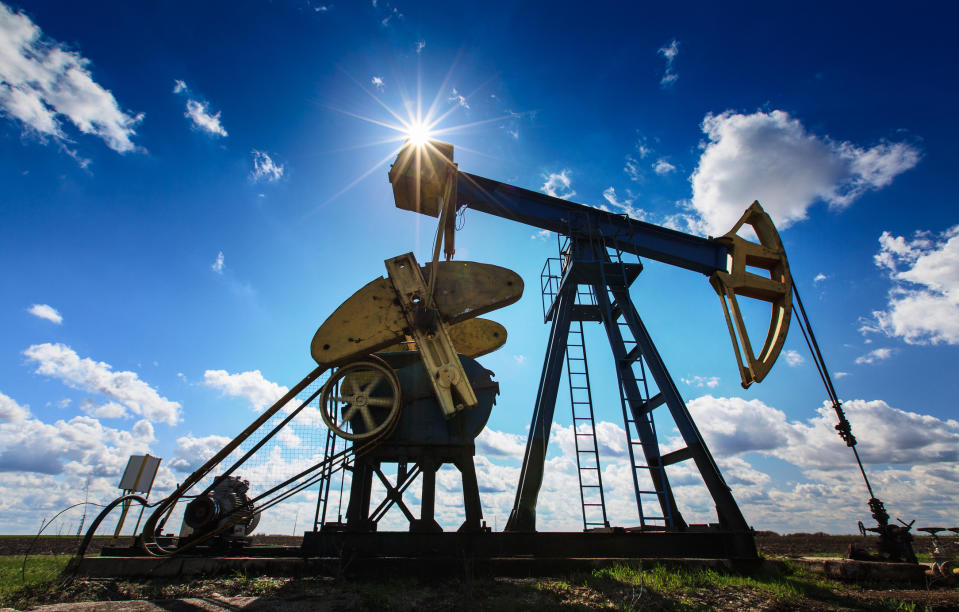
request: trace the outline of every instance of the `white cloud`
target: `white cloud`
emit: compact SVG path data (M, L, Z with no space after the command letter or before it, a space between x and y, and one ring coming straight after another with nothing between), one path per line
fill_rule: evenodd
M780 230L804 219L810 207L820 200L835 209L844 208L866 192L887 186L899 174L915 166L920 158L919 151L909 144L883 142L868 149L809 133L799 120L778 109L768 113L760 111L747 115L727 111L718 115L707 114L701 127L707 139L698 166L691 177L693 195L690 204L694 217L690 219L700 232L718 235L728 231L752 201L759 200Z
M249 177L255 182L262 180L269 182L277 182L284 174L285 169L283 165L275 162L269 154L258 150L252 150L251 153L253 157L253 168Z
M550 173L542 175L546 180L541 187L541 191L553 197L564 199L569 199L577 193L571 189L571 185L570 170L564 169L557 173Z
M526 356L521 354L517 354L519 355L513 355L513 358L517 365L524 365L527 360Z
M832 376L837 379L840 379L845 377L849 375L849 373L847 372L842 371L838 371L832 374Z
M0 422L15 423L20 423L30 416L29 408L25 406L21 406L10 397L0 392Z
M654 171L657 175L664 176L676 170L676 167L672 164L668 162L665 158L660 158L652 166Z
M119 475L128 455L138 450L142 452L152 438L152 429L136 428L136 432L127 432L102 426L96 419L86 416L77 416L67 421L59 420L51 424L45 423L32 416L27 408L18 406L12 399L0 393L0 438L0 472L31 472L54 475L68 473L99 477Z
M619 199L613 187L609 187L603 191L603 198L611 205L621 210L625 214L631 218L639 220L645 220L647 216L646 211L632 206L633 199L627 198Z
M42 32L25 14L13 12L0 2L0 113L18 121L38 135L52 137L62 145L70 140L62 129L61 118L66 118L82 133L99 137L113 150L124 153L137 150L131 139L135 135L135 127L143 118L142 114L133 116L121 110L111 92L95 82L89 70L89 61L77 52L66 50L60 43L47 39ZM75 152L64 149L76 157Z
M701 388L705 387L709 388L713 388L717 387L720 381L720 377L704 377L696 375L688 378L681 378L682 382L687 385Z
M826 280L830 277L822 273L820 273L815 276L813 280L814 284L817 284Z
M627 155L624 167L624 171L631 180L637 182L641 182L643 178L643 175L638 162L631 155Z
M126 407L116 402L111 401L104 404L97 404L89 399L80 404L82 410L91 416L98 418L121 418L129 416Z
M220 122L221 111L214 114L208 113L208 104L191 99L186 104L187 111L184 115L192 121L194 127L201 130L218 137L224 137L229 136L227 132L222 126Z
M544 229L531 234L531 239L545 240L551 236L552 232Z
M373 76L371 79L371 83L376 89L380 91L384 91L385 87L384 81L381 77L377 76Z
M50 321L58 325L62 323L63 319L62 315L54 308L46 304L34 304L26 311L31 315Z
M320 5L322 6L318 6L314 7L314 11L317 12L327 12L332 9L333 5Z
M288 388L267 380L259 370L248 371L236 374L230 374L224 370L207 370L204 374L204 385L212 388L219 389L223 394L233 397L239 397L247 399L254 411L260 412L272 405L286 393L288 392Z
M426 47L426 41L424 40L418 40L415 44L415 50L417 54L421 54L422 50Z
M851 453L833 429L837 418L831 406L825 401L817 410L817 415L806 422L788 422L784 413L757 400L704 396L689 402L689 407L711 450L718 456L735 455L753 451L760 451L787 461L801 468L828 471L844 470L855 466ZM959 461L959 421L947 420L893 408L883 401L854 399L844 402L843 407L858 439L858 451L867 464L925 464Z
M37 364L36 373L55 378L73 388L100 394L123 405L132 413L143 416L152 422L163 422L175 426L181 419L181 405L163 397L131 371L114 372L109 364L79 357L71 348L62 344L45 343L31 346L23 352L29 360Z
M177 439L177 445L175 451L175 457L169 464L180 472L193 472L231 441L230 437L215 435L210 435L203 437L195 437L190 434Z
M448 99L449 102L453 102L459 106L468 109L470 108L468 102L464 96L458 92L456 88L453 88Z
M855 361L856 364L870 364L887 359L892 356L892 349L888 348L879 348L873 350L866 354L856 358Z
M186 83L182 80L178 79L174 81L174 87L171 93L178 94L188 90Z
M225 265L224 255L222 251L219 251L215 260L211 265L211 269L218 274L222 274L224 269Z
M660 82L661 87L667 88L673 85L679 78L674 69L674 63L679 51L679 42L674 38L670 43L658 50L657 54L663 56L666 63L665 70Z
M798 352L794 350L788 350L783 354L787 364L791 367L796 367L802 364L805 360L803 356Z
M959 344L959 224L934 237L927 232L919 232L911 241L884 231L880 238L880 252L874 257L877 267L887 270L895 285L889 294L887 310L873 312L873 320L863 326L862 331L880 331L891 337L899 337L911 344Z

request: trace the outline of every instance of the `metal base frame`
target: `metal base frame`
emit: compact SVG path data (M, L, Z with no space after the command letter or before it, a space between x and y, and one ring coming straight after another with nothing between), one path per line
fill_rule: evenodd
M428 558L443 557L480 559L503 558L573 558L592 559L615 558L635 559L652 558L696 558L753 560L758 558L752 534L707 527L700 529L691 526L686 532L633 532L623 529L613 529L603 532L486 532L437 533L371 532L360 533L325 531L305 533L300 554L307 557L342 556L346 555L362 558L399 557L412 558Z

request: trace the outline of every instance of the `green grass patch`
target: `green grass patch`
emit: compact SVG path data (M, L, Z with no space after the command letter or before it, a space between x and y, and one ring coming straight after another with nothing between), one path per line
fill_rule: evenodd
M827 582L795 566L788 566L784 574L764 574L746 575L705 567L700 568L674 567L663 565L655 565L651 567L636 567L628 565L617 565L612 567L592 571L591 577L595 582L612 581L633 587L648 589L669 597L676 597L683 601L686 595L704 590L733 591L749 590L773 599L778 602L795 604L807 597L821 597L832 593L832 586Z
M70 559L70 555L32 555L27 558L24 572L24 557L19 556L0 556L0 602L7 601L13 594L28 586L50 583L57 578Z

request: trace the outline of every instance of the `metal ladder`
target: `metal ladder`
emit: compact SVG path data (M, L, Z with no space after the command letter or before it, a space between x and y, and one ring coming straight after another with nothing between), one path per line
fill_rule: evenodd
M584 531L597 528L609 528L609 523L606 510L601 468L596 435L593 406L589 378L589 372L582 321L578 320L571 322L566 348L566 358L567 378L569 385L572 420L582 511Z
M631 404L646 403L649 393L645 366L642 356L636 348L637 344L626 321L616 320L623 338L624 355L622 368L617 368L621 400L633 480L636 493L637 507L641 527L645 529L658 527L665 528L672 523L672 510L668 502L662 510L661 516L648 516L643 507L647 500L656 507L661 507L656 490L646 490L641 488L640 475L642 470L646 470L652 484L656 479L665 484L664 466L648 466L641 460L644 456L641 439L636 439L637 425L629 408ZM642 396L638 398L630 398L623 378L627 375L631 376ZM649 426L657 440L655 421L652 417L652 408L643 409L641 418L645 424Z
M606 273L607 267L603 266L604 290L611 306L611 315L617 329L621 347L613 347L614 356L618 362L616 369L620 396L638 515L641 529L667 529L673 525L672 510L668 495L663 504L656 489L643 489L640 477L644 469L649 477L649 483L653 485L658 481L662 488L668 488L664 465L651 466L644 462L643 442L638 436L639 427L630 406L642 406L641 423L652 431L652 438L658 445L658 437L652 413L655 406L650 397L644 360L630 324L623 315L623 310L617 303L607 281ZM605 249L610 267L620 266L619 277L625 278L621 252L617 249ZM644 509L646 501L660 509L659 515L648 515ZM639 397L632 397L633 389L638 390Z

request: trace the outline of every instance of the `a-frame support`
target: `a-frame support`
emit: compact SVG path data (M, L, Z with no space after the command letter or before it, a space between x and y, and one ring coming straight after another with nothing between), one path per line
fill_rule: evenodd
M537 499L542 483L547 448L563 364L563 358L571 320L581 317L603 322L616 364L618 379L638 436L659 504L666 531L684 531L687 525L676 505L665 471L666 466L692 458L715 504L720 529L742 533L750 541L742 543L744 548L753 548L748 526L693 420L630 297L628 287L641 268L638 264L624 264L612 261L604 245L584 240L572 240L567 251L562 280L551 311L552 326L513 509L506 527L507 532L535 532ZM683 448L662 456L649 413L664 403L667 407L685 443ZM642 397L631 365L640 358L644 359L649 372L660 390L654 398ZM584 306L575 304L578 285L591 285L596 299L595 311L584 314ZM628 352L618 321L621 317L636 343Z

